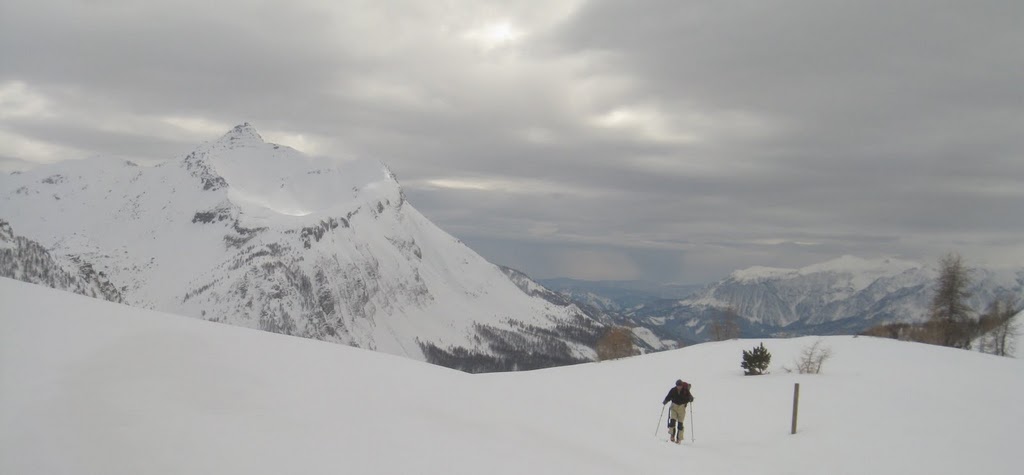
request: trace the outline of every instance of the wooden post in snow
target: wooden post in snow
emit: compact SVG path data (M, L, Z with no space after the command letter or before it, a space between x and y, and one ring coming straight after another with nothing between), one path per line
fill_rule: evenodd
M797 431L798 409L799 397L799 383L795 383L794 387L793 404L792 417L791 434L795 434Z

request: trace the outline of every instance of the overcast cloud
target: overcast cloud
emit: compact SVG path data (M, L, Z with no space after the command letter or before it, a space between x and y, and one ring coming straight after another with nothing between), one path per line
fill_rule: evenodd
M896 256L928 262L956 250L974 265L1024 265L1024 1L702 1L680 0L618 1L239 1L5 0L0 6L0 171L99 154L149 161L177 158L239 122L251 121L267 139L318 155L379 158L397 173L415 207L488 258L539 277L705 282L751 265L797 267L847 254L868 257Z

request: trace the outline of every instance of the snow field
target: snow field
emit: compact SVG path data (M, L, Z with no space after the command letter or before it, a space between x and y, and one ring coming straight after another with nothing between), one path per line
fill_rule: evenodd
M774 357L769 376L744 377L739 366L741 351L757 345L757 339L720 342L622 360L529 372L470 375L389 355L132 308L0 278L0 473L152 474L409 473L699 473L792 474L1019 473L1024 409L1018 404L1024 387L1024 365L1020 360L874 338L825 337L834 354L821 375L796 375L783 371L815 337L763 341ZM696 400L683 447L667 443L660 402L677 377L691 382ZM796 436L788 435L794 382L801 383L800 430Z

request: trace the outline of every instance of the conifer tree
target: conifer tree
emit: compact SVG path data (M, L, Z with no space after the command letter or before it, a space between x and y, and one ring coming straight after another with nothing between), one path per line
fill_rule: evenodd
M970 282L969 271L958 254L950 253L941 259L939 264L940 270L936 292L932 300L930 320L938 331L937 342L942 345L959 348L970 349L971 340L973 336L971 315L972 311L966 301L971 295L968 289Z
M764 374L770 363L771 355L765 347L762 342L759 346L754 347L751 351L743 350L743 359L741 366L745 371L745 375L759 375Z

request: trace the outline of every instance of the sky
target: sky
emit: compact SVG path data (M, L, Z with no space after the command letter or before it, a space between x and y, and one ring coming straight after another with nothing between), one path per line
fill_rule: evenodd
M24 170L41 164L100 155L151 163L182 157L201 142L213 140L238 123L251 122L267 140L338 159L373 158L385 162L398 176L412 204L430 219L493 262L518 268L532 276L703 284L750 266L800 267L844 255L872 258L892 256L932 263L949 251L978 266L1024 266L1024 3L1016 0L796 1L589 0L485 1L250 1L4 0L0 5L0 171Z

